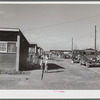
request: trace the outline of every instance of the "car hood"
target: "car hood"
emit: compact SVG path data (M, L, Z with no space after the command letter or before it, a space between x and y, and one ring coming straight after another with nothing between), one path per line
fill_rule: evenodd
M89 60L95 61L96 60L96 56L94 55L86 55L85 57Z

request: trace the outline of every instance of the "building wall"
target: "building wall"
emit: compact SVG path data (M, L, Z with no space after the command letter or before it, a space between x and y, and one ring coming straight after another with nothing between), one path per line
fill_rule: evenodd
M6 31L0 31L0 41L17 41L17 36L18 32Z
M26 70L27 68L27 62L28 54L29 44L25 37L24 37L22 33L20 36L20 57L19 61L20 59L19 64L19 70Z
M28 50L29 44L27 40L21 32L22 31L0 31L0 41L5 42L3 41L8 42L9 40L9 42L13 41L11 42L16 42L17 44L17 37L19 34L20 38L20 44L18 45L20 48L20 49L19 53L20 51L19 56L19 70L25 70L27 68L27 64ZM6 52L8 53L0 52L0 69L3 69L1 68L6 69L15 70L16 68L16 57L17 51L14 53L10 53Z
M4 31L0 31L0 42L6 42L8 47L7 47L7 51L8 52L0 52L0 69L5 70L15 70L16 68L16 51L15 53L11 53L11 50L9 50L8 49L10 49L10 46L12 45L8 45L9 44L8 43L12 43L12 42L16 43L17 39L16 36L18 35L16 33L18 32L12 32Z
M0 71L1 69L6 70L15 70L16 68L16 53L0 53Z

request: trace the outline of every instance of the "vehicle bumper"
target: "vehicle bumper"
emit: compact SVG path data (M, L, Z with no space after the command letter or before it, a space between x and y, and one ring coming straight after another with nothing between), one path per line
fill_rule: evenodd
M90 66L100 66L100 63L89 63Z

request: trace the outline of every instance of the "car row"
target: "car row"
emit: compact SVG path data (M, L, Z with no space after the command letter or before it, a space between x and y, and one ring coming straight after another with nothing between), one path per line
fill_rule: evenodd
M72 63L80 63L80 65L84 65L89 68L89 67L96 66L100 66L100 55L99 55L95 52L91 52L87 53L77 54L73 53L71 60Z
M100 59L98 59L98 57L94 55L85 55L80 58L80 63L81 65L85 65L86 67L99 66L100 66Z

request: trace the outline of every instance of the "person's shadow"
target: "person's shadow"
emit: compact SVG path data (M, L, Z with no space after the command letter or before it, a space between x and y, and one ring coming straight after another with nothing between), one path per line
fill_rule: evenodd
M65 69L65 68L53 63L48 63L48 73L55 73L60 72L64 72L64 70L57 70L60 69ZM51 70L52 70L52 71L51 72Z
M61 69L65 69L65 68L53 63L48 63L48 70L54 70Z
M65 69L65 68L53 63L49 63L47 64L48 66L48 71L51 70L52 70ZM41 69L41 66L38 64L29 64L26 70L24 69L26 71L32 70L36 70ZM56 72L60 72L62 71L58 71Z

